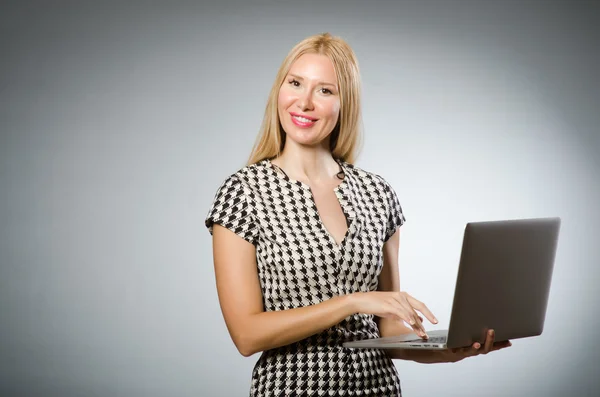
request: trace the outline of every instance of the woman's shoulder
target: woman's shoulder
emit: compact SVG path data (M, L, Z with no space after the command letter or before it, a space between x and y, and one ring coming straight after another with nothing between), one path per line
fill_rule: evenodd
M242 166L227 175L222 182L223 184L227 183L232 184L251 185L256 183L260 179L265 177L266 173L266 160L262 160L255 163Z
M385 178L378 171L368 170L351 163L343 162L345 168L347 172L363 183L374 185L379 188L385 188L390 185Z

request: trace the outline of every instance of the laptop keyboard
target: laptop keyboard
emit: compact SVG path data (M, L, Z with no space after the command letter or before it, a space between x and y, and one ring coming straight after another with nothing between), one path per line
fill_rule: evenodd
M445 336L438 336L436 337L430 337L426 340L422 339L415 340L418 341L426 343L436 343L434 344L442 343L446 343L447 339L447 337Z
M388 341L392 343L401 342L419 342L426 343L441 344L446 343L447 339L447 336L439 336L435 337L429 337L428 339L424 339L420 338L411 340L403 341L401 336L397 340L393 340L391 339Z

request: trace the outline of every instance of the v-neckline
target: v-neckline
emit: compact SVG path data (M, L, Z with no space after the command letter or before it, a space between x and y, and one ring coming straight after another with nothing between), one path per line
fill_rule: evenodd
M351 229L354 226L355 222L353 218L344 206L345 202L345 197L343 192L348 176L345 168L340 160L335 159L336 163L340 166L340 171L344 176L341 183L335 186L333 190L337 198L338 203L346 220L347 228L342 240L338 243L325 226L320 213L317 207L313 192L309 185L301 181L290 178L280 167L272 163L268 158L264 160L267 165L275 174L289 183L294 184L304 189L308 194L310 198L310 203L313 210L317 214L319 226L323 232L337 250L342 249L345 244Z
M264 160L268 165L276 174L280 175L282 174L283 178L289 182L293 183L306 189L311 190L311 187L307 184L301 181L290 178L279 166L271 162L268 158ZM344 176L341 182L332 189L335 191L340 191L345 183L347 178L346 175L347 174L342 160L334 159L339 166L341 170L337 174L342 173ZM277 171L281 171L281 174L279 172Z

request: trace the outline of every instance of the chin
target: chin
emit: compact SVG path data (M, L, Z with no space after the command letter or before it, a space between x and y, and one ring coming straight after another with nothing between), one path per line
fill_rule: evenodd
M296 144L309 147L318 146L321 144L321 140L315 139L296 139L292 138L292 139Z
M291 133L287 133L288 138L292 139L293 140L298 143L314 143L317 139L318 141L318 137L314 135L314 133L304 130L299 130L293 127L288 131L291 131Z

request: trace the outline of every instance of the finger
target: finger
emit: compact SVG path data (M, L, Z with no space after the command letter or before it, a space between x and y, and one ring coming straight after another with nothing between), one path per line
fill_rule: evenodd
M412 326L411 322L415 322L407 314L403 308L398 305L394 302L386 302L384 310L389 313L389 316L392 317L398 321L402 322L406 322L411 328Z
M413 311L415 320L415 327L418 327L419 333L420 331L420 336L425 339L428 339L427 331L426 330L422 322L422 321L417 314Z
M402 292L398 292L393 295L393 300L404 310L408 312L415 323L415 325L418 321L418 315L414 309L410 304Z
M400 321L404 322L420 337L426 337L426 334L421 324L416 316L412 316L412 311L407 310L402 306L395 300L393 299L389 302L388 302L390 309L395 313L395 317Z
M424 314L424 315L431 323L436 324L438 323L438 320L424 303L411 296L410 294L406 293L404 293L409 304L414 308L420 312Z
M429 335L427 335L427 330L426 332L425 327L423 324L423 320L419 315L415 313L416 315L417 320L417 324L419 327L421 331L421 337L424 339L429 339Z
M392 297L400 309L411 319L407 323L413 328L418 335L424 338L427 338L427 334L425 329L421 322L417 313L408 302L401 292Z
M428 337L427 333L423 324L423 319L413 310L410 311L413 313L415 321L416 324L414 325L418 326L421 333L421 337L425 339L429 338Z
M480 343L479 342L475 342L469 349L468 347L468 355L470 356L474 356L480 354L482 349L481 349L482 347Z
M428 337L427 332L427 330L426 330L424 325L423 324L424 318L420 316L417 313L417 317L418 317L424 331L427 337Z
M411 327L417 335L424 339L428 339L428 336L424 327L418 316L414 315L414 312L405 310L406 315L410 318L412 322L410 325Z
M484 346L483 353L484 354L486 354L491 351L494 345L494 330L490 329L487 333Z

